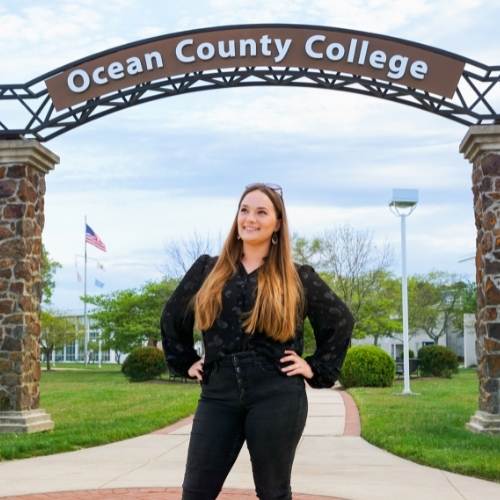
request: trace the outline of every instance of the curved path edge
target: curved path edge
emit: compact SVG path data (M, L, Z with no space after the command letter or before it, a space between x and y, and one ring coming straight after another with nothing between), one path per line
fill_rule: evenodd
M179 488L114 488L112 489L103 489L89 490L69 491L2 497L5 500L94 500L119 500L123 499L144 500L180 500L183 491ZM256 499L255 491L231 488L229 489L223 489L217 500L235 500ZM294 500L346 500L338 497L297 493L294 492Z

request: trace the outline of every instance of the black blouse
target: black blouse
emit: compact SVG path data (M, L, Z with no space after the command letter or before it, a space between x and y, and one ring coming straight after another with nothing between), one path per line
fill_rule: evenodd
M240 261L237 271L226 283L223 289L222 311L211 327L202 333L205 348L204 371L217 360L229 354L246 350L253 350L267 356L276 366L278 370L287 365L278 361L285 355L284 350L289 348L301 356L303 351L303 320L307 315L313 328L316 344L315 354L304 358L310 365L314 374L313 378L305 379L311 387L322 388L333 386L337 379L348 348L354 323L353 317L348 308L320 277L311 266L295 264L305 291L306 303L302 320L297 326L295 338L283 343L273 340L262 332L256 332L252 335L246 334L242 327L240 313L252 310L259 267L249 274ZM163 348L168 366L181 375L188 377L187 372L191 365L200 359L193 346L194 310L187 308L189 300L199 289L218 258L204 254L199 257L187 272L165 305L161 317L161 331Z

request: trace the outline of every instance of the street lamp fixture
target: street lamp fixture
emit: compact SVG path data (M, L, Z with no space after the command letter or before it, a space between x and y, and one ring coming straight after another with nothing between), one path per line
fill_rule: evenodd
M402 395L415 395L410 388L409 355L409 341L408 308L407 278L406 261L406 219L415 209L418 202L418 190L412 189L393 189L392 196L389 205L390 209L396 216L400 217L401 225L401 250L402 272L402 299L403 321L403 365L404 387Z

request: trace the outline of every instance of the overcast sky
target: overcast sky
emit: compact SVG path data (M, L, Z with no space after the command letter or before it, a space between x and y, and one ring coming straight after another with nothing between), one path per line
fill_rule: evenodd
M376 242L393 244L395 256L393 270L399 275L399 221L386 207L393 188L418 188L421 202L408 221L408 272L421 273L436 269L459 273L473 280L474 261L457 262L475 253L475 236L469 163L457 151L467 127L426 112L364 96L315 89L259 87L194 93L144 104L89 123L44 144L61 157L61 162L47 177L44 242L52 257L64 266L57 274L54 307L78 310L84 285L76 280L75 255L83 255L84 217L109 248L106 254L89 245L89 256L100 260L106 270L99 270L94 260L89 261L89 293L106 293L160 279L166 262L165 247L170 241L190 238L194 232L214 238L228 232L243 186L255 180L282 184L292 231L309 237L341 224L372 230ZM176 31L224 25L267 22L314 24L379 33L427 44L490 64L500 64L499 2L474 0L438 1L399 1L367 0L346 2L330 0L243 1L231 0L144 2L130 0L26 1L3 0L0 6L0 39L3 54L1 83L21 83L74 60L125 43ZM103 289L94 287L95 277L106 283ZM83 276L83 260L77 257L79 272Z

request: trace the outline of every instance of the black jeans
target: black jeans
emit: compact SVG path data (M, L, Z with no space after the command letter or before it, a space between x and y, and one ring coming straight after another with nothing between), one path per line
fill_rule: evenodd
M257 497L262 500L292 500L290 483L291 473L295 452L306 422L308 407L304 378L300 375L288 376L264 357L251 350L227 356L204 370L200 399L194 417L183 484L183 500L215 500L240 451L245 440L250 454Z

